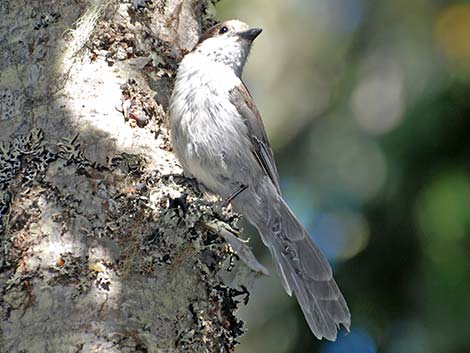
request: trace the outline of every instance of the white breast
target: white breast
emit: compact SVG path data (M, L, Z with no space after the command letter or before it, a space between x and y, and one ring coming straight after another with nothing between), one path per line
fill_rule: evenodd
M247 138L247 128L236 109L229 101L228 92L241 82L230 67L212 61L199 53L191 53L184 58L179 67L170 109L170 119L173 147L186 172L190 174L209 189L223 196L227 187L228 180L232 180L234 166L241 153L250 143Z

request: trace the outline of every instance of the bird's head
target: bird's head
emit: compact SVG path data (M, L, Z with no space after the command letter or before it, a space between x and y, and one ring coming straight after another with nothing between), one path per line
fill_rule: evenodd
M250 51L253 40L263 31L259 28L251 28L246 24L237 20L230 20L218 24L205 32L201 37L194 50L195 51L207 57L211 60L228 66L233 69L237 76L241 76L244 66Z

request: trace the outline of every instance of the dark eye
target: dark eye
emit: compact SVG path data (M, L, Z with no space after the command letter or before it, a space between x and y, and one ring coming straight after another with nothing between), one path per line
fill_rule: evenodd
M219 30L219 34L223 34L227 32L228 32L228 28L225 26L224 26Z

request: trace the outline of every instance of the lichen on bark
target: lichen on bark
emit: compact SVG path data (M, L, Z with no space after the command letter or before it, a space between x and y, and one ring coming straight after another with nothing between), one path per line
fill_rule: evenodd
M166 114L177 63L196 41L200 31L216 21L207 13L208 1L163 0L140 4L114 1L6 1L0 4L0 92L1 98L0 132L0 352L231 352L243 330L241 321L234 316L237 305L248 296L245 287L230 288L219 273L230 269L236 256L217 230L222 228L236 231L238 216L218 204L205 201L193 182L184 178L169 144ZM248 260L248 265L261 273L264 269Z

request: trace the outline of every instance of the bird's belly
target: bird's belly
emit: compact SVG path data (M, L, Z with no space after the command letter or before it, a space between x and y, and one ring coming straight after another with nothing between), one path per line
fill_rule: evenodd
M240 136L247 136L245 124L240 124L235 114L223 114L218 110L218 116L200 114L189 118L187 122L182 121L180 126L184 131L180 135L183 140L176 143L180 148L179 155L185 169L209 190L225 198L236 192L243 185L251 184L254 166L253 165L254 160L249 142Z

